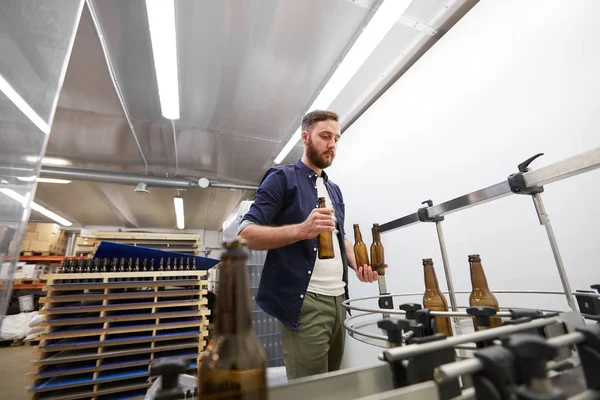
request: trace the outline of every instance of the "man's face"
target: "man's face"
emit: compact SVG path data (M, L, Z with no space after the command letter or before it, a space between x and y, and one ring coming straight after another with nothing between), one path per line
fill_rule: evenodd
M305 144L307 157L317 168L324 169L331 165L335 157L337 143L340 137L340 127L338 121L328 120L315 123L309 130L309 132L303 132L303 140Z

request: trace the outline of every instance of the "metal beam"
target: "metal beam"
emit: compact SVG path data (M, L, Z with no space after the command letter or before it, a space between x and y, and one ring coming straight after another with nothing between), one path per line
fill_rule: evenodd
M593 150L566 159L541 168L524 173L523 176L527 187L539 186L550 183L600 168L600 147ZM427 208L427 214L429 218L441 217L461 210L505 197L512 194L507 180L431 207ZM384 232L412 225L420 221L416 212L380 225L380 231Z

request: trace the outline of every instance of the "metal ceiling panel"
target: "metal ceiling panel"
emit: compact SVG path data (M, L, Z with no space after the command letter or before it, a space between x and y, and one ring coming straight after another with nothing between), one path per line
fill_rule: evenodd
M140 157L134 140L126 121L123 117L110 116L84 111L76 111L62 108L58 110L46 152L47 156L68 158L76 167L90 167L96 165L103 169L112 169L110 165L117 166L122 169L130 168L140 164L143 168L143 163Z
M51 210L56 212L68 219L76 221L84 225L106 225L123 226L122 221L118 218L107 204L100 200L92 187L94 183L74 181L67 185L42 183L38 184L35 201L38 201Z
M2 4L2 12L0 12L0 53L2 57L0 64L0 73L13 88L46 123L50 124L55 105L55 96L62 83L61 75L65 61L65 49L69 48L73 35L73 22L77 20L81 9L81 0L61 0L54 2L39 0L22 1L18 0L4 0Z
M206 128L280 140L288 134L320 87L357 32L365 23L370 11L345 0L278 1L280 0L197 2L181 0L177 3L178 44L180 63L181 123L186 126Z
M58 107L74 110L85 111L102 115L124 118L123 110L112 83L92 19L87 7L84 7L75 40L64 83L60 95Z

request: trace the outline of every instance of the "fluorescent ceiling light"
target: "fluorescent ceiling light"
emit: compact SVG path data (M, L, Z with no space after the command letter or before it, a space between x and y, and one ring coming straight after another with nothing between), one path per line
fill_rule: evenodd
M25 182L31 182L36 181L39 183L48 183L63 184L67 184L72 182L69 180L50 178L44 178L38 177L34 176L30 176L28 177L17 177L18 180Z
M337 97L359 69L372 53L409 6L412 0L385 0L373 16L370 21L329 80L310 107L309 106L308 112L318 109L327 109ZM277 164L281 163L301 138L301 126L293 135L288 142L274 160Z
M31 209L32 209L38 212L64 226L73 226L72 222L45 208L34 202L31 202ZM24 206L27 204L27 198L22 196L13 190L11 189L0 189L0 192L13 199L19 203Z
M183 200L181 197L177 196L174 198L175 214L176 212L177 228L180 229L184 229L185 225L184 218L184 205Z
M72 165L70 161L62 158L50 157L43 157L42 160L42 164L60 166L65 166ZM35 156L27 156L24 158L27 162L34 163L38 163L40 159L39 157Z
M19 94L4 78L1 74L0 76L0 89L15 105L19 110L25 114L34 125L40 129L43 133L48 134L50 133L50 126Z
M174 0L146 0L146 4L152 47L162 114L166 119L176 120L180 118L179 103L177 55L176 27L175 22L175 7Z

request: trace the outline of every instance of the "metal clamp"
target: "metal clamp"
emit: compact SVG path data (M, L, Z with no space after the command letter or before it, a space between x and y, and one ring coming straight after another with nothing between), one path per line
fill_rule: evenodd
M600 371L600 324L589 325L584 327L577 328L575 329L585 337L584 341L578 344L577 347L582 363L582 365L588 389L600 390L600 381L598 378L598 371Z
M534 186L528 187L525 181L523 174L530 171L528 167L530 163L544 154L545 153L538 153L518 165L519 172L509 175L508 179L508 183L510 188L513 193L518 194L532 195L544 192L544 186Z
M423 207L418 209L417 213L418 219L422 222L439 222L443 221L445 217L443 216L439 216L429 217L427 210L428 207L432 207L433 205L433 201L429 199L422 202L420 203L423 204L427 204L427 207Z
M596 292L592 291L577 290L574 294L583 317L589 319L593 320L600 321L600 294L597 295L596 296ZM600 293L600 285L591 285L591 288L596 290Z

